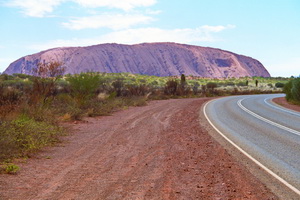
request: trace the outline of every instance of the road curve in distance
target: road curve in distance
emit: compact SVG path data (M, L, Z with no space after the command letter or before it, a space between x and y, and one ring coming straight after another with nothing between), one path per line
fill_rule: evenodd
M269 94L267 95L258 95L234 96L216 99L209 102L204 106L203 111L206 118L216 131L232 145L281 183L300 197L300 113L292 110L286 109L273 103L270 99L285 96L282 94Z

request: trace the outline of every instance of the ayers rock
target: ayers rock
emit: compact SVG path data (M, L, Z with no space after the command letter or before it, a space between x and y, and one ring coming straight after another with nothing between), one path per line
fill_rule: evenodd
M225 77L236 77L255 76L270 77L269 73L260 62L252 58L219 49L181 44L173 43L145 43L133 45L109 44L102 44L85 47L68 47L51 49L23 57L10 64L4 73L9 74L18 73L31 74L33 68L35 68L39 62L44 62L57 61L62 62L66 70L65 73L73 74L90 71L97 72L117 73L122 72L160 76L175 76L183 74L204 77L218 78Z

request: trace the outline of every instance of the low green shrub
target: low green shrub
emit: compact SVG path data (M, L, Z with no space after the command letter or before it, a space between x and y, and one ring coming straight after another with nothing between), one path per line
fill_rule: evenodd
M292 85L291 94L294 101L299 102L300 102L300 78L296 78L298 79L293 80Z
M175 79L171 79L167 81L165 86L164 89L164 94L169 95L175 95L177 91L178 86L179 88L178 84L179 85L177 81Z
M283 90L283 91L286 95L286 97L285 97L287 101L289 101L293 99L291 91L292 89L293 84L291 79L289 82L284 85Z
M243 87L248 86L248 83L246 82L239 82L238 81L237 86L239 86Z
M43 147L51 144L58 141L58 136L62 134L63 130L59 127L48 123L44 121L37 121L24 115L23 115L12 121L5 121L0 124L0 161L5 159L19 157L27 155L34 152L39 149Z
M213 82L208 82L206 85L207 89L211 90L215 90L213 89L217 88L218 84L217 86L217 83Z
M283 88L283 92L287 95L286 96L287 101L293 101L295 103L299 104L300 102L300 78L295 78L297 79L293 79L286 83Z
M275 82L275 87L278 88L283 88L285 84L281 82L277 82L276 84Z
M90 72L88 73L83 73L67 76L66 80L69 82L71 91L71 95L73 95L80 103L84 101L89 98L93 97L96 93L95 94L96 91L100 86L103 82L99 73L94 73Z
M274 86L270 83L269 83L266 85L272 88Z
M3 171L8 174L16 174L20 169L21 168L17 165L13 163L7 163L2 166L2 171Z

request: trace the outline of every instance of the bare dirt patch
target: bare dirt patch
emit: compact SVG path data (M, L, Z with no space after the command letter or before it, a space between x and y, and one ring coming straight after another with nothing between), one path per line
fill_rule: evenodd
M286 97L278 97L280 98L276 98L272 99L273 102L286 108L300 112L300 106L298 105L292 104L288 102L285 98Z
M73 124L71 133L59 147L46 149L35 158L30 159L25 163L20 163L22 170L16 175L0 175L0 199L148 199L255 199L278 199L266 187L230 156L226 150L213 139L199 123L199 110L201 106L208 99L183 99L179 100L151 101L148 106L131 108L127 110L115 113L111 116L87 119L86 123Z

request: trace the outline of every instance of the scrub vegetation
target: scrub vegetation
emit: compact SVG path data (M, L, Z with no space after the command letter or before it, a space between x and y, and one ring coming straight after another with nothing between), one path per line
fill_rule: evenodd
M64 71L60 63L53 63L46 64L44 63L38 65L37 69L33 71L34 75L16 74L10 75L4 74L0 75L0 162L7 173L18 171L18 167L11 163L12 159L23 157L29 157L38 150L46 146L52 145L59 141L59 137L64 134L64 130L59 126L59 122L66 121L80 120L86 117L108 115L117 110L125 109L130 106L145 106L148 100L178 98L206 97L231 95L248 94L275 93L282 92L282 87L286 84L284 90L287 91L287 86L292 85L291 90L293 97L300 98L295 91L299 90L299 83L296 79L291 82L289 78L267 78L255 77L216 79L211 79L181 75L180 77L161 77L123 73L107 74L109 73L96 73L90 72L72 75L62 75Z
M300 78L293 78L290 80L284 85L283 90L286 95L286 97L287 101L288 101L295 104L300 105Z

